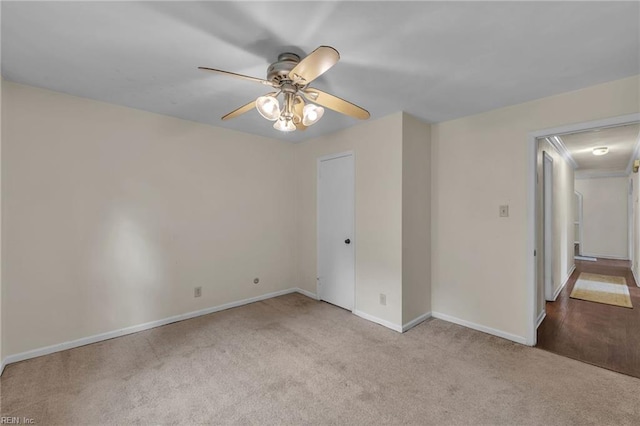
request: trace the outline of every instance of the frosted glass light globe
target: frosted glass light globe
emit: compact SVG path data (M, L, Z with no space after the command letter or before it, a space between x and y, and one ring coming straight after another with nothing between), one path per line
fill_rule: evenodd
M278 119L280 115L280 106L278 101L276 97L270 96L260 96L256 101L256 108L261 115L267 120L274 121Z
M322 118L324 112L324 108L317 106L313 104L306 104L303 109L303 116L302 123L306 126L310 126L315 123Z
M280 118L273 125L274 129L285 132L289 132L297 130L295 125L291 119L281 118Z

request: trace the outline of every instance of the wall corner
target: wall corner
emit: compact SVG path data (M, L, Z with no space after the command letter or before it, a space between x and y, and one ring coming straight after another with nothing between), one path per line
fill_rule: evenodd
M410 323L417 318L421 318L431 311L431 185L431 126L407 113L402 111L402 320L403 324Z

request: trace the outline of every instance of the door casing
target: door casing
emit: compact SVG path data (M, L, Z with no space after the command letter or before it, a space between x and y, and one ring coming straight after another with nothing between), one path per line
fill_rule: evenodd
M553 277L554 262L553 249L553 220L554 216L553 211L554 207L553 200L553 169L554 171L553 159L547 152L543 152L543 240L544 286L545 299L548 301L553 301L554 286Z

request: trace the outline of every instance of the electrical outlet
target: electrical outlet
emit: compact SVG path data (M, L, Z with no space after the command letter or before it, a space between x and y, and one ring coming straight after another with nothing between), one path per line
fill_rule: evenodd
M260 280L258 279L260 278L254 278L253 282L254 284L258 284Z
M379 301L381 305L386 306L386 295L381 293L379 296Z
M194 297L199 298L197 297L201 297L202 293L202 287L195 287L194 290Z
M509 217L509 206L507 205L502 205L500 206L499 207L499 216L502 217Z

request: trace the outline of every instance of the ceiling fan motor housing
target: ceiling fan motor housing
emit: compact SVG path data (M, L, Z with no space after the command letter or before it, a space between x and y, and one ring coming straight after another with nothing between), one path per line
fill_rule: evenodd
M280 84L282 81L289 80L288 76L290 71L300 62L300 57L293 53L283 53L278 56L278 60L270 65L267 70L267 80Z

